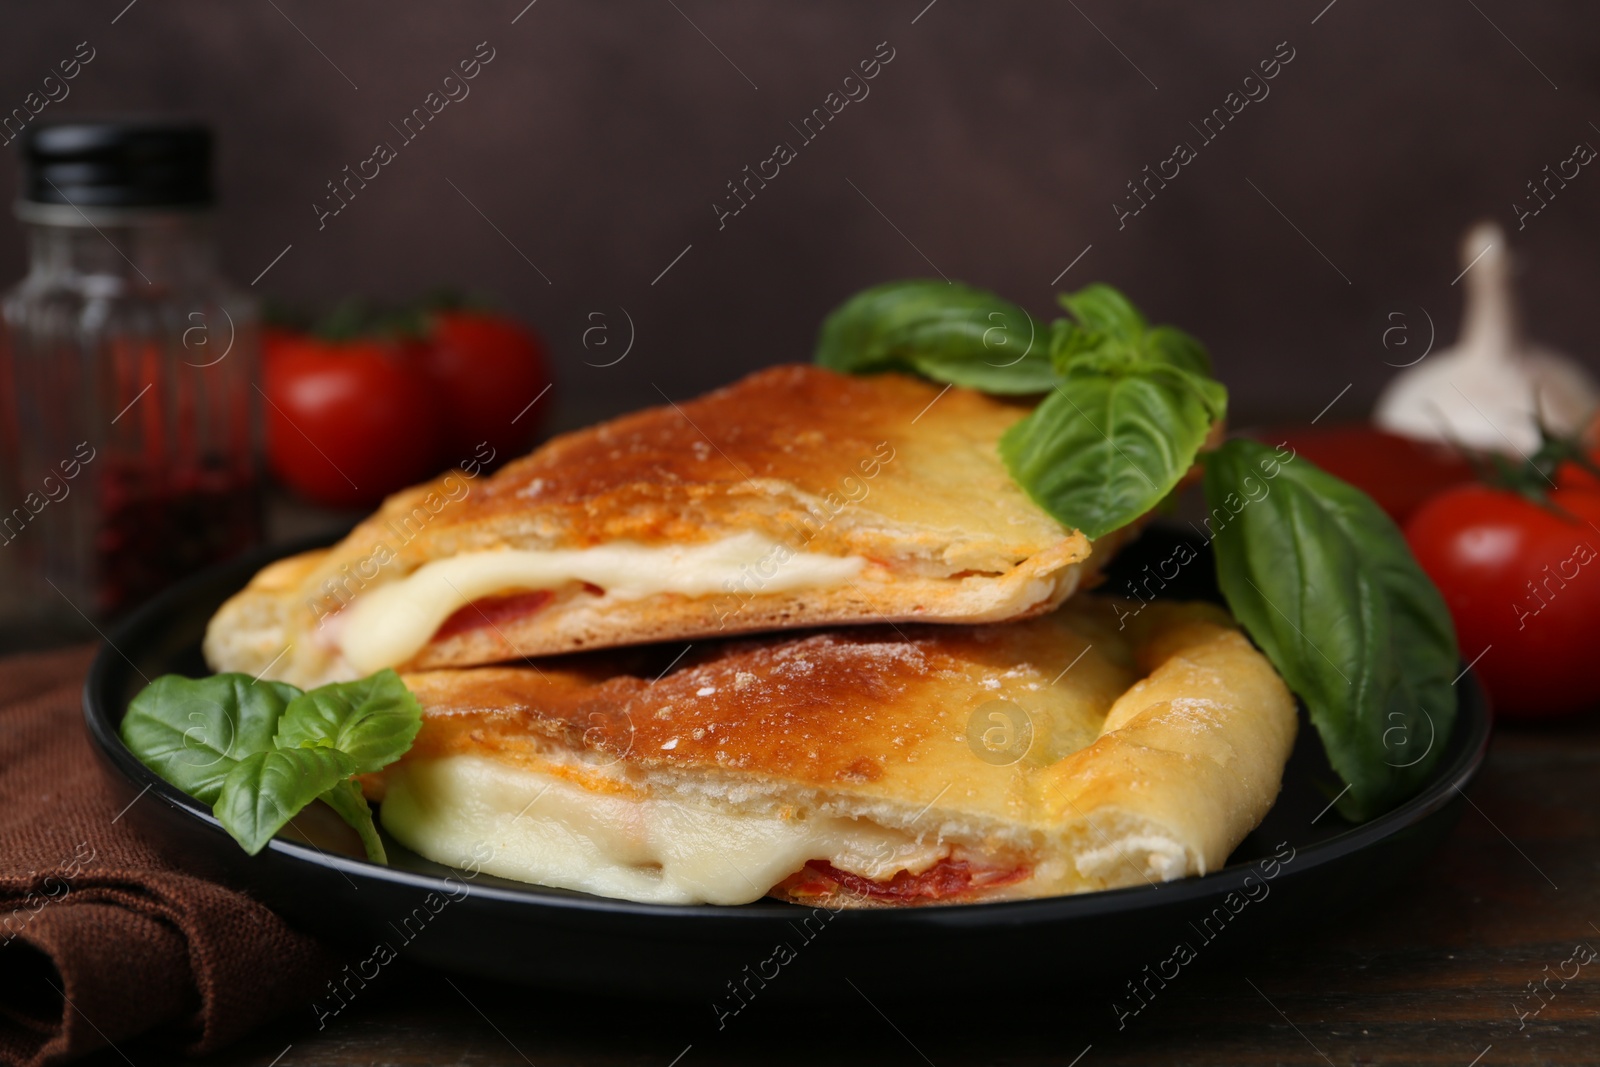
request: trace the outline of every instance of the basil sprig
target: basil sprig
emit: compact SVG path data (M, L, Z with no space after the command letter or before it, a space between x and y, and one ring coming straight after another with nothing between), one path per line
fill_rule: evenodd
M1337 802L1342 816L1359 822L1391 808L1420 789L1440 756L1455 719L1459 651L1452 621L1442 597L1411 554L1401 532L1369 496L1298 457L1281 463L1279 454L1257 442L1235 438L1206 457L1205 493L1211 511L1218 579L1230 609L1291 687L1304 701L1335 772L1349 785Z
M1232 440L1204 458L1206 496L1213 515L1218 579L1236 618L1306 705L1335 771L1349 787L1337 799L1341 814L1356 821L1373 817L1416 792L1438 759L1454 723L1459 654L1451 619L1437 590L1413 558L1397 528L1367 495L1300 459L1285 460L1257 443ZM988 292L939 282L911 281L877 286L846 302L824 323L817 362L847 372L903 370L997 394L1045 393L1039 404L1003 436L998 449L1015 481L1053 518L1094 538L1126 525L1153 509L1192 467L1210 431L1226 415L1227 391L1210 376L1210 359L1200 342L1171 326L1154 326L1117 290L1099 283L1058 298L1070 316L1050 323L1041 355L1037 339L1026 358L1002 367L980 326L1020 323L1026 313Z
M1041 328L1019 307L987 291L941 281L911 280L876 286L846 301L824 321L815 357L820 365L853 373L901 370L998 395L1047 394L1037 408L1006 432L999 451L1012 477L1049 515L1095 539L1140 518L1170 492L1190 469L1212 426L1226 417L1226 389L1211 377L1207 352L1197 340L1171 326L1150 326L1139 311L1115 289L1099 283L1058 298L1069 315Z
M326 801L360 836L369 859L382 864L387 859L368 806L352 776L380 770L407 752L420 727L422 709L397 674L387 669L359 681L326 685L306 692L286 683L256 680L245 674L222 674L198 680L165 674L135 696L121 725L122 740L136 756L159 776L212 808L218 820L248 853L257 854L288 821L316 799Z
M1117 290L1098 284L1058 298L1072 317L1051 324L1051 359L1059 377L1037 409L1009 429L999 442L1001 455L1014 479L1052 516L1096 539L1150 512L1191 468L1213 425L1226 417L1226 389L1209 376L1209 357L1199 341L1170 326L1150 328L1143 317Z
M851 374L899 369L994 394L1031 394L1049 390L1057 379L1049 354L1047 328L1036 322L1022 308L987 291L944 281L919 279L884 284L858 293L823 320L814 360L823 366Z

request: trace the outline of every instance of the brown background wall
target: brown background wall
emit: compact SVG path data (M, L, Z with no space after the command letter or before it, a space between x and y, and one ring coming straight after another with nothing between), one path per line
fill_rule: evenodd
M1090 244L1062 287L1102 278L1126 289L1156 318L1179 323L1207 340L1235 394L1236 420L1312 416L1353 380L1331 419L1362 415L1389 373L1380 336L1398 310L1425 342L1424 308L1447 344L1460 314L1455 244L1469 221L1487 215L1516 230L1511 206L1528 182L1584 139L1600 145L1596 9L1577 0L1520 5L1501 0L1226 2L924 3L539 0L513 23L526 0L457 4L181 0L13 6L0 39L0 105L9 110L85 39L97 54L45 117L167 111L210 118L220 128L224 263L244 283L292 244L256 290L312 303L354 292L403 297L445 281L491 292L542 327L558 354L562 421L688 394L761 364L807 358L819 317L852 290L887 278L943 271L1049 312L1053 278ZM1600 175L1584 172L1515 238L1530 331L1600 368L1592 320ZM343 212L319 231L313 204L345 164L356 165L462 59L487 40L496 58ZM1145 164L1155 165L1257 65L1286 41L1295 59L1141 214L1119 231L1112 205ZM813 144L802 146L791 128L885 40L895 57ZM797 144L799 157L720 232L712 207L744 165L763 161L781 139ZM0 226L0 277L20 274L24 255L15 228ZM636 344L622 363L602 369L628 339L621 308L635 323ZM0 195L11 197L15 168L0 168Z

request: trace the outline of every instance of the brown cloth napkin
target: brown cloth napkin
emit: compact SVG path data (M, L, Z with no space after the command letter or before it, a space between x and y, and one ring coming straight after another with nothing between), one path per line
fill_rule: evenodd
M89 744L81 718L80 693L92 650L79 648L0 659L0 1063L19 1066L59 1063L151 1031L189 1054L213 1050L288 1007L306 1004L336 966L315 941L291 929L278 915L251 899L172 867L120 814L126 801L113 793Z

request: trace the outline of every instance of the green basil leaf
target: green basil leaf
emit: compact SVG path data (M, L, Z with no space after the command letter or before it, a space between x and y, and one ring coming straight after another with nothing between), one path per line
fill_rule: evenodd
M1334 770L1348 786L1337 802L1342 814L1355 821L1371 818L1413 795L1425 782L1455 724L1459 652L1452 621L1440 594L1413 558L1399 529L1367 495L1300 458L1285 459L1258 442L1232 439L1206 459L1205 490L1212 517L1219 582L1232 611L1308 709Z
M360 681L324 686L307 693L285 683L258 681L239 673L194 680L172 675L160 677L133 698L120 732L130 750L161 777L212 807L219 820L248 852L257 853L278 829L315 799L323 799L358 832L371 861L387 862L370 810L351 775L379 769L405 754L420 727L421 707L394 671L386 670Z
M393 669L385 669L357 681L325 685L297 697L285 711L279 724L275 742L280 749L328 748L346 754L352 761L353 773L369 773L388 765L407 751L421 726L421 707Z
M1057 324L1065 327L1064 333L1054 335L1053 340L1061 340L1059 347L1052 349L1053 365L1058 375L1064 378L1077 373L1090 372L1113 375L1121 375L1140 370L1142 365L1148 367L1151 362L1144 359L1134 347L1109 339L1105 335L1081 330L1066 320L1057 320Z
M1139 367L1141 372L1155 376L1165 376L1174 380L1183 388L1193 393L1205 407L1214 423L1225 419L1227 406L1227 389L1220 382L1206 375L1192 372L1175 364L1155 362L1146 362Z
M220 823L250 855L257 854L284 825L310 803L353 774L353 763L349 755L330 748L293 748L259 752L239 762L226 776L213 810Z
M347 778L317 798L325 802L348 824L358 832L369 861L380 864L387 864L386 852L375 825L371 809L363 795L359 785L354 779Z
M1211 372L1211 363L1208 351L1196 338L1174 327L1163 325L1147 329L1140 342L1141 351L1146 357L1168 363L1200 376L1209 376Z
M862 373L889 370L911 371L942 382L1008 395L1038 393L1050 389L1057 377L1050 360L1049 327L1032 319L1024 309L989 292L957 283L920 279L883 284L866 290L848 300L824 319L814 358L818 364L841 372Z
M301 695L299 688L279 682L257 681L249 675L232 673L194 680L175 675L161 676L134 697L120 727L121 738L130 751L159 776L204 803L215 803L226 777L242 759L271 749L279 721L289 703Z
M1079 355L1097 350L1103 342L1102 336L1085 330L1066 318L1057 318L1050 323L1048 350L1054 370L1059 374L1065 374Z
M1204 378L1211 374L1210 354L1198 340L1171 325L1149 326L1142 314L1119 291L1098 282L1075 293L1063 294L1057 299L1077 321L1059 320L1052 326L1050 351L1058 372L1065 374L1081 367L1084 357L1093 356L1101 369L1143 362L1166 363Z
M1093 283L1074 293L1066 293L1058 295L1058 301L1084 329L1129 344L1136 342L1146 329L1146 320L1127 298L1113 287L1100 283Z
M1208 399L1226 401L1221 385L1211 382L1203 389L1182 372L1162 365L1155 373L1104 374L1087 370L1071 373L1033 412L1010 428L1001 439L1000 452L1013 478L1049 515L1093 539L1126 525L1160 503L1192 466L1216 416Z

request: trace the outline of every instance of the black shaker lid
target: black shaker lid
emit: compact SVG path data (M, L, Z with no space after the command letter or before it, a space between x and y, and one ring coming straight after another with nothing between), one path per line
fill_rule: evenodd
M202 124L140 121L85 121L48 124L26 130L23 139L24 178L20 197L26 201L87 207L198 206L213 202L210 174L211 131Z

